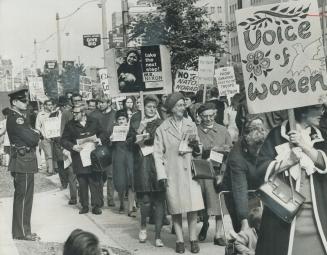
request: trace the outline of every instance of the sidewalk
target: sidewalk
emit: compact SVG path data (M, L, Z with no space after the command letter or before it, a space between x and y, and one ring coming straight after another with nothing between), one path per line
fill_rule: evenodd
M103 215L94 215L90 213L82 215L78 215L79 206L70 206L67 204L68 200L68 190L61 191L57 188L56 190L35 194L32 215L32 231L39 234L42 242L54 242L63 243L74 229L79 228L89 231L97 235L101 243L112 248L112 253L125 254L129 253L146 255L149 254L175 254L175 236L170 233L170 226L165 226L162 231L162 239L165 245L162 249L154 247L154 225L148 225L148 241L142 245L138 240L139 224L139 211L137 218L131 218L126 215L118 214L118 207L114 208L103 207ZM11 239L11 246L14 249L10 234L12 211L12 198L1 198L0 203L1 216L0 219L1 229L0 236L6 237L8 243ZM201 251L200 254L217 255L224 254L224 247L221 247L213 245L213 239L214 221L211 220L208 235L206 242L200 244ZM187 230L187 222L183 220L186 249L186 254L191 254ZM50 180L57 182L57 176L52 176ZM0 254L18 254L13 252L0 252ZM200 231L201 224L197 225Z

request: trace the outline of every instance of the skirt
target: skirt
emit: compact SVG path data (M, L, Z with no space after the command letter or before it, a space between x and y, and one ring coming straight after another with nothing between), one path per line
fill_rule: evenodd
M319 234L317 226L314 215L313 208L311 203L305 203L303 207L299 213L296 218L296 224L293 244L292 255L308 255L306 254L315 255L321 255L326 254L321 238Z

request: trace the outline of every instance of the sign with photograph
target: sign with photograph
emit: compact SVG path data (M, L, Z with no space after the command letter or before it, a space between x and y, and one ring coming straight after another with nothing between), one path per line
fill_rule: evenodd
M28 77L28 83L30 98L31 101L40 101L42 102L48 99L48 98L45 94L42 77Z
M321 103L321 97L327 95L326 69L320 21L318 17L308 14L320 12L316 1L305 1L291 1L269 5L253 7L236 11L237 28L242 62L248 108L250 113L258 113L288 109Z
M177 70L176 75L174 87L174 91L176 92L180 91L187 92L192 92L196 93L197 92L199 88L198 79L198 71L188 70Z
M217 84L220 96L226 96L230 97L239 92L239 88L236 82L235 76L234 69L233 67L223 67L215 70L215 77Z
M199 84L202 85L210 86L213 85L214 72L215 58L212 56L199 56L198 67L198 74Z
M91 48L94 48L100 45L101 43L101 35L99 34L90 34L88 35L83 35L83 45Z
M92 99L92 81L91 77L85 76L80 76L80 94L82 95L83 99L87 100Z
M108 68L108 76L111 92L111 96L115 97L123 93L125 95L135 95L142 91L145 94L168 94L172 92L172 84L171 67L169 50L165 46L159 45L161 46L145 46L133 48L112 49L108 51L108 59L112 59L112 60Z

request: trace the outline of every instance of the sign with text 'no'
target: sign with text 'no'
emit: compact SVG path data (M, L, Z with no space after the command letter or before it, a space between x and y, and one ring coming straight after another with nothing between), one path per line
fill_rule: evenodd
M89 35L83 35L83 45L91 48L94 48L100 45L101 43L101 35L99 34L91 34Z
M321 103L322 99L327 93L327 84L326 67L323 48L323 43L320 22L320 18L309 14L319 13L317 1L305 1L290 1L285 3L254 7L238 10L236 13L237 27L248 107L250 113L257 113L288 109Z
M196 93L197 92L199 88L198 79L198 71L190 70L179 70L181 69L177 70L176 75L174 87L174 91L176 92L179 91L188 92L192 92Z
M220 96L226 96L230 97L239 92L239 87L236 83L235 75L233 67L223 67L215 70L215 77L217 84Z

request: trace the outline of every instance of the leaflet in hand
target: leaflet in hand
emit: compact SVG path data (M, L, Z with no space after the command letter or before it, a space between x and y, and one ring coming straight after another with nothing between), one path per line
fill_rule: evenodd
M95 134L92 136L86 138L78 139L77 140L77 144L81 146L82 148L81 152L80 150L80 155L83 167L86 167L91 165L91 159L90 155L91 153L95 148L98 141L98 139Z
M112 140L110 140L114 142L121 141L126 141L127 134L129 129L129 126L114 126L112 136Z
M192 133L187 132L182 135L182 141L180 142L179 149L179 153L183 155L184 154L189 153L193 151L191 147L188 146L189 142L190 141L194 139L195 139L195 135Z

